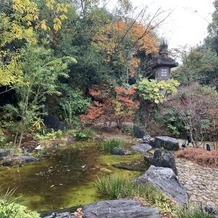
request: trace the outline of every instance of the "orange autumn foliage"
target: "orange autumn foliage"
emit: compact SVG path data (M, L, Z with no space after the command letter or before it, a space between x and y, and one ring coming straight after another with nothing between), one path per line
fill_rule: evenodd
M115 122L119 125L122 125L122 122L129 121L133 120L135 110L139 107L139 103L134 100L135 89L133 88L128 89L123 87L113 87L107 88L100 86L94 86L94 88L89 90L90 95L94 99L89 106L86 114L80 115L81 122L85 124L90 124L94 125L98 123Z
M109 24L102 29L93 36L92 40L92 44L97 50L99 52L105 56L105 62L110 63L115 65L118 63L121 65L125 65L128 69L131 76L135 76L135 71L140 65L140 61L139 57L134 56L139 51L145 51L147 55L157 50L157 41L151 29L139 23L135 22L134 25L130 22L125 23L121 20L117 21ZM113 62L114 56L119 57L119 62L117 58L115 62Z

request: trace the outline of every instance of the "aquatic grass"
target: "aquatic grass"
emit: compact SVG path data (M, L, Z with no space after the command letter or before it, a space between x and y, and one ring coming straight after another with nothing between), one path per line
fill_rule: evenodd
M134 186L130 181L129 178L121 177L117 175L109 175L111 176L98 177L96 182L95 183L96 186L98 190L101 195L110 199L123 198L131 196L133 192Z
M147 184L136 184L131 181L128 177L120 177L117 175L108 175L110 176L98 177L96 182L95 183L99 193L102 197L105 197L110 199L125 198L130 198L139 201L142 205L147 206L158 207L162 214L175 214L176 203L174 202L170 199L162 192L158 189L151 185Z
M177 211L177 217L180 218L212 218L213 216L207 212L201 207L199 206L191 206L187 208L178 208Z
M0 200L9 201L9 200L15 192L17 188L13 188L13 189L8 188L3 196L0 196ZM15 201L14 199L13 201Z
M109 139L105 141L102 142L101 145L102 148L105 152L112 153L113 149L113 148L117 147L118 148L122 148L124 146L124 142L122 140L118 139L114 139L116 138L112 139Z

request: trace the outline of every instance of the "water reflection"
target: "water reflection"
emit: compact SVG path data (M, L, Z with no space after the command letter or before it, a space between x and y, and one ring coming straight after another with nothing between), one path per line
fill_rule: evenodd
M90 146L83 149L68 148L59 150L55 153L41 161L37 163L27 165L17 168L1 168L0 172L1 192L3 196L8 188L17 188L15 196L23 195L24 204L28 205L30 208L42 210L44 209L65 208L66 196L71 195L71 200L73 201L72 187L76 189L95 179L95 176L98 170L95 166L98 156L98 149L92 146Z

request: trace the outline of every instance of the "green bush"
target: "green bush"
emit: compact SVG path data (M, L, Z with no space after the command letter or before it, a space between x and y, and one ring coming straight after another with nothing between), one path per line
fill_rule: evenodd
M90 129L85 129L83 130L79 130L74 133L74 135L76 139L76 140L81 141L86 141L92 138L94 134L94 132Z
M115 147L122 148L124 143L119 139L110 139L106 141L104 141L101 145L102 149L107 152L110 153L112 153L113 148Z
M0 218L40 218L40 216L37 212L29 210L27 207L20 205L14 202L10 202L6 200L0 199Z

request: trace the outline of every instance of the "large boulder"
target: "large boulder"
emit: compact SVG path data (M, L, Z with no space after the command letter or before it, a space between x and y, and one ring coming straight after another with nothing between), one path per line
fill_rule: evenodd
M157 148L162 148L166 150L169 150L174 151L179 150L179 144L177 139L166 136L158 136L156 137L155 138L154 143L154 147Z
M157 167L162 167L171 168L177 176L177 173L178 175L175 161L175 159L173 155L172 152L171 152L167 150L162 156L161 150L157 149L156 149L154 153L154 155L151 161L151 165L153 165Z
M111 153L115 155L128 155L132 154L130 151L122 149L122 148L115 147L113 148Z
M152 149L151 145L147 144L143 144L145 143L141 144L138 144L131 147L132 150L137 151L143 153L145 153L151 150Z
M82 213L83 213L82 217L87 218L160 218L162 217L156 208L145 207L141 205L138 201L132 200L126 200L123 199L119 200L111 200L98 202L93 204L87 205L82 208ZM66 212L62 213L53 213L53 215L44 217L45 218L75 218L76 216Z
M11 156L13 157L9 157L3 160L2 165L5 166L20 166L24 164L31 163L38 161L39 159L35 157L31 156Z
M133 133L135 138L143 138L145 136L145 132L139 127L135 125L133 127Z
M144 207L137 201L133 200L110 200L108 201L104 201L89 205L83 207L83 212L85 216L83 217L92 218L128 218L126 217L133 218L160 218L161 216L156 208Z
M2 159L4 157L9 155L10 154L10 150L8 149L0 149L0 159Z
M153 185L161 190L172 199L182 205L187 205L188 203L188 195L186 190L181 183L180 183L172 169L168 168L160 167L156 167L152 165L146 172L134 180L134 183L142 183L149 184Z

